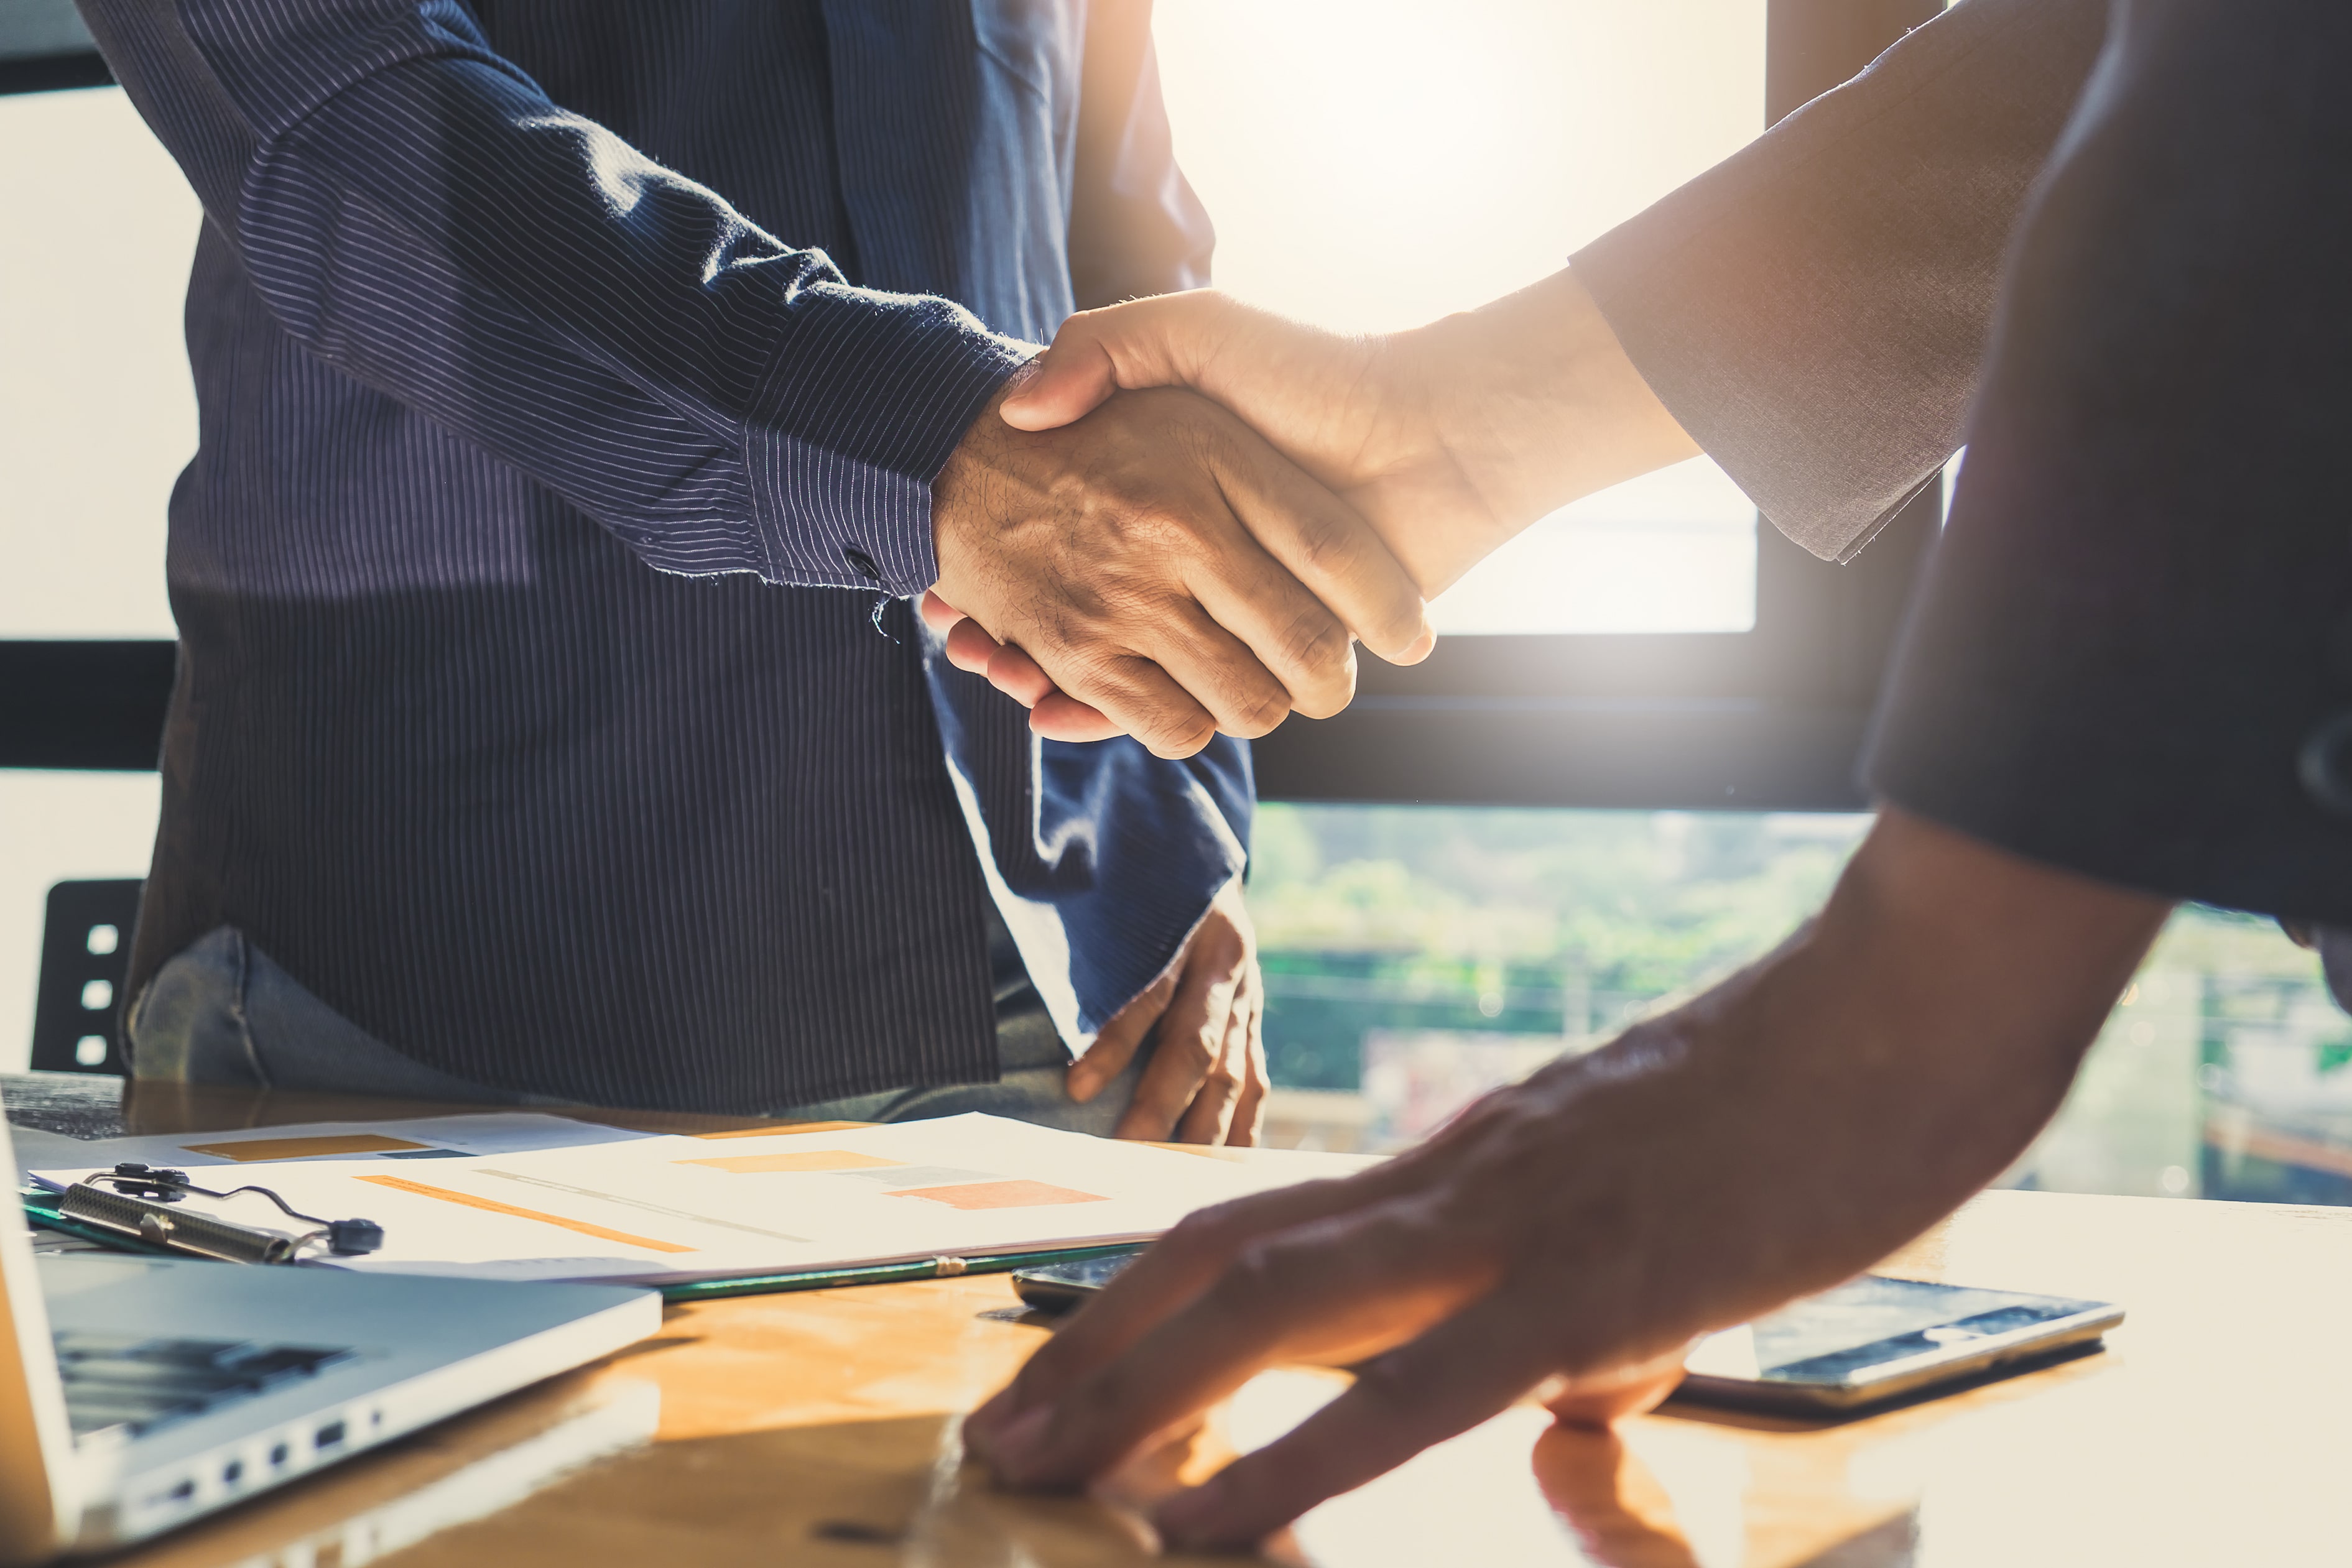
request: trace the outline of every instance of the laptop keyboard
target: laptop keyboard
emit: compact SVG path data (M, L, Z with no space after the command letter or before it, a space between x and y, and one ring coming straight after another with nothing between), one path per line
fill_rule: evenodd
M71 1427L76 1438L119 1427L132 1436L166 1421L188 1417L319 1373L354 1355L353 1350L212 1340L98 1335L67 1331L53 1335Z

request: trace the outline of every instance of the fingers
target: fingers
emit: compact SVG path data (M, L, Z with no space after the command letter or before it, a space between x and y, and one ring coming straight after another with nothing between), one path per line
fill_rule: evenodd
M1054 691L1040 700L1032 710L1031 728L1043 738L1076 742L1093 742L1112 738L1125 734L1106 715L1087 705Z
M1138 1048L1167 1009L1179 982L1179 968L1173 967L1112 1018L1098 1032L1095 1042L1084 1056L1069 1069L1065 1082L1073 1099L1085 1103L1127 1069Z
M1219 720L1159 664L1142 656L1121 656L1106 662L1091 670L1066 677L1062 684L1065 694L1101 713L1108 722L1136 739L1157 757L1172 759L1192 757L1207 746L1219 730Z
M1291 689L1299 712L1319 717L1337 712L1353 694L1353 661L1348 659L1344 690L1331 677L1311 678L1337 663L1320 639L1323 621L1334 620L1385 659L1406 664L1426 653L1434 637L1418 586L1366 521L1321 484L1276 452L1245 426L1236 428L1234 452L1213 458L1220 484L1235 516L1282 570L1268 583L1254 562L1235 552L1232 564L1259 574L1256 583L1224 582L1215 602L1203 591L1201 601L1218 620L1232 627L1286 680L1300 672L1308 675L1308 690ZM1318 614L1310 615L1281 588L1294 584Z
M999 644L988 659L983 673L995 688L1030 709L1057 690L1049 677L1024 651L1014 645Z
M1245 526L1320 603L1375 652L1394 662L1412 663L1426 655L1434 640L1417 586L1360 517L1253 434L1253 446L1245 470L1221 475ZM1000 416L1015 428L1038 432L1069 423L1101 405L1115 392L1179 384L1201 388L1219 350L1245 326L1247 308L1209 290L1132 302L1073 317L1060 329L1052 347L1024 369L999 404ZM1353 687L1335 693L1321 682L1302 692L1293 678L1300 669L1268 659L1306 713L1320 717L1339 709ZM1302 636L1306 626L1296 618L1244 626L1211 605L1212 612L1260 651Z
M935 632L944 637L958 622L963 619L962 612L950 605L934 590L927 590L919 603L919 612L925 623Z
M1648 1411L1672 1394L1684 1377L1688 1346L1680 1346L1655 1358L1600 1374L1559 1379L1538 1396L1561 1423L1574 1427L1602 1427L1625 1417Z
M947 657L956 668L986 677L995 658L1004 648L972 619L959 618L949 624L944 632L944 647Z
M1110 397L1118 388L1115 362L1101 343L1084 330L1071 331L1078 319L1074 317L1056 336L1055 343L1015 372L999 406L1000 416L1013 428L1033 432L1052 429L1075 422Z
M1248 1141L1232 1136L1240 1120L1241 1103L1252 1082L1252 1049L1255 1034L1251 1020L1255 1002L1251 984L1255 967L1254 960L1244 963L1234 976L1215 1062L1177 1126L1174 1137L1178 1142L1216 1145Z
M1409 1343L1360 1368L1349 1389L1280 1439L1235 1461L1203 1486L1171 1499L1159 1509L1155 1521L1168 1542L1180 1547L1242 1546L1255 1542L1325 1500L1362 1484L1496 1414L1542 1379L1548 1360L1542 1306L1516 1291L1496 1293L1468 1307Z
M1205 1091L1215 1096L1209 1083L1220 1066L1234 992L1236 955L1203 950L1197 937L1182 961L1177 988L1154 1030L1154 1048L1129 1107L1118 1124L1113 1136L1132 1139L1169 1139L1172 1135L1189 1143L1214 1141L1178 1131L1189 1110ZM1227 1084L1222 1098L1228 1103L1238 1083Z
M925 619L944 638L946 656L954 667L986 677L998 689L1032 709L1032 728L1045 738L1081 742L1104 740L1125 733L1097 709L1061 694L1039 666L1023 650L997 643L974 621L963 617L933 593L926 593L921 609Z
M1052 1405L1102 1366L1123 1354L1156 1325L1181 1311L1217 1280L1244 1246L1297 1225L1351 1212L1381 1200L1395 1179L1385 1166L1349 1179L1307 1182L1215 1207L1191 1216L1153 1246L1038 1351L1006 1388L983 1405L967 1422L967 1432L986 1450L1014 1419L1042 1406Z
M972 613L980 627L948 632L951 658L1034 706L1055 688L1165 758L1193 756L1219 730L1244 737L1265 735L1294 710L1335 713L1353 694L1354 655L1348 627L1258 543L1254 526L1364 599L1370 558L1330 541L1349 529L1370 538L1369 527L1223 410L1188 392L1155 391L1121 400L1075 429L1026 438L985 417L969 432L934 483L933 534L941 564L936 599Z
M1150 1438L1226 1396L1261 1368L1279 1360L1372 1354L1409 1340L1486 1290L1492 1281L1461 1260L1444 1232L1401 1204L1378 1202L1368 1209L1304 1224L1246 1241L1208 1288L1137 1336L1123 1353L1105 1358L1049 1402L1038 1402L997 1431L991 1448L1001 1476L1017 1486L1067 1488L1113 1468ZM1081 1312L1073 1333L1110 1299L1108 1295Z
M1254 588L1251 596L1266 601L1295 594L1300 601L1275 612L1296 628L1286 639L1261 631L1254 643L1245 615L1226 621L1204 594L1202 603L1177 602L1162 609L1149 636L1139 636L1145 667L1174 683L1213 716L1217 731L1251 739L1275 729L1294 709L1293 684L1327 689L1336 684L1348 696L1352 695L1355 662L1343 628L1276 568L1268 573L1282 580ZM1090 703L1115 719L1121 716L1085 690L1086 674L1062 684L1066 694ZM1313 674L1306 660L1339 660L1343 676ZM1274 663L1296 663L1299 667L1287 681L1261 658L1260 649L1270 650Z
M1261 1135L1270 1081L1263 1037L1263 979L1257 963L1253 959L1237 991L1231 1033L1240 1038L1242 1086L1226 1129L1226 1143L1233 1146L1254 1146Z
M1058 331L1051 347L1017 373L999 408L1003 419L1015 428L1037 432L1072 423L1103 402L1118 389L1198 383L1200 368L1227 331L1237 307L1214 291L1199 290L1130 302L1074 316Z

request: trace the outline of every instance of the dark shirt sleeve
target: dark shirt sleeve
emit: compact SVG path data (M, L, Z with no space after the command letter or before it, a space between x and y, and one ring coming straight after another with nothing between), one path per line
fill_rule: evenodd
M1899 652L1865 770L1876 793L1917 813L2029 857L2155 893L2334 925L2352 925L2352 517L2342 452L2352 416L2352 209L2341 193L2352 159L2352 13L2333 0L2245 7L2147 0L2105 58L2019 235L1953 508Z
M918 592L937 576L930 528L930 480L1021 352L950 301L852 288L821 250L792 248L760 230L713 193L663 168L593 122L564 110L489 47L464 6L439 0L80 0L85 18L143 117L177 160L278 323L314 354L482 446L581 507L656 568L690 574L751 571L776 583L869 585L862 557L891 592Z
M1824 559L1846 559L1931 478L1957 448L1979 372L2002 256L2030 188L2063 127L2104 37L2107 0L1965 0L1888 50L1864 73L1786 118L1755 142L1578 253L1571 264L1649 384L1685 428L1789 538Z

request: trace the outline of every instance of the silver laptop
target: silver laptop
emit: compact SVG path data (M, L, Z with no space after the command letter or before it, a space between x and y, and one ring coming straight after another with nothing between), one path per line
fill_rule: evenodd
M656 1292L614 1287L489 1282L84 1253L35 1257L20 1205L8 1193L0 1226L0 1563L107 1548L145 1538L629 1344L658 1329L662 1307ZM0 1159L14 1160L0 1123Z

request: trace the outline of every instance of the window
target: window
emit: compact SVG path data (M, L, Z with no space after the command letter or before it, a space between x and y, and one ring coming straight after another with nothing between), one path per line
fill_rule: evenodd
M1258 751L1265 795L1252 898L1264 945L1277 1138L1392 1147L1468 1099L1768 949L1821 898L1861 835L1850 766L1933 501L1845 568L1822 567L1766 530L1721 473L1699 462L1591 498L1543 523L1438 602L1445 646L1417 670L1369 669L1358 709L1321 725L1293 721ZM1486 299L1551 272L1573 248L1756 134L1770 118L1849 75L1940 0L1473 0L1439 9L1391 0L1162 0L1156 26L1180 153L1220 226L1219 281L1273 306L1344 327L1402 325ZM178 315L199 218L193 196L95 60L66 0L16 0L0 12L0 145L40 151L0 168L0 517L11 568L0 576L0 1071L24 1061L44 891L56 879L139 874L156 816L153 749L171 661L161 570L164 498L195 437ZM2352 1202L2352 1023L2326 1001L2313 959L2263 921L2191 909L2177 915L2108 1024L2060 1117L2006 1179L2069 1190Z
M128 698L130 745L100 743L101 762L149 766L170 665L168 643L131 642L173 635L163 584L164 507L176 475L196 447L195 411L179 320L201 212L184 181L117 88L99 87L0 95L0 145L42 152L0 162L0 207L11 216L0 259L0 522L10 559L0 590L0 739L16 759L72 764L75 747ZM0 769L0 1071L22 1070L29 1049L45 894L58 880L143 875L153 839L160 784L153 772Z
M174 633L163 580L165 506L176 476L196 448L196 413L180 321L201 214L193 192L118 88L0 96L0 145L42 152L0 162L0 208L10 214L10 240L0 247L0 521L7 538L11 570L0 575L0 639L170 638Z
M1251 898L1265 971L1270 1139L1306 1146L1390 1150L1419 1139L1474 1098L1559 1056L1601 1043L1630 1020L1694 991L1775 946L1823 898L1868 825L1862 815L1269 805L1262 810ZM2058 1191L2352 1203L2352 1020L2327 998L2315 958L2259 917L2190 907L2176 913L2109 1019L2058 1116L2001 1184Z
M1630 6L1616 0L1476 0L1436 12L1399 0L1191 0L1158 8L1155 27L1178 154L1219 227L1217 281L1235 293L1324 324L1358 329L1407 325L1483 302L1557 271L1572 250L1744 144L1778 115L1844 78L1940 6L1937 0L1696 0ZM1583 806L1850 810L1862 805L1851 775L1878 674L1940 497L1927 497L1850 567L1823 566L1766 528L1721 470L1701 459L1588 498L1538 523L1435 601L1439 650L1412 670L1367 662L1355 707L1322 724L1294 720L1258 746L1260 787L1273 798Z
M1260 811L1249 900L1258 928L1266 988L1265 1039L1276 1095L1270 1118L1279 1139L1390 1149L1425 1134L1477 1093L1516 1079L1554 1057L1603 1042L1633 1019L1769 949L1820 904L1870 821L1867 816L1296 805L1267 805Z
M1348 330L1407 326L1478 305L1558 271L1570 252L1743 145L1765 127L1765 8L1751 0L1683 0L1668 5L1627 5L1616 0L1478 0L1434 14L1410 0L1191 0L1157 8L1154 26L1179 159L1220 229L1215 275L1221 287L1281 311ZM1755 614L1754 509L1714 465L1700 459L1580 503L1538 524L1441 597L1433 612L1447 635L1750 631Z

